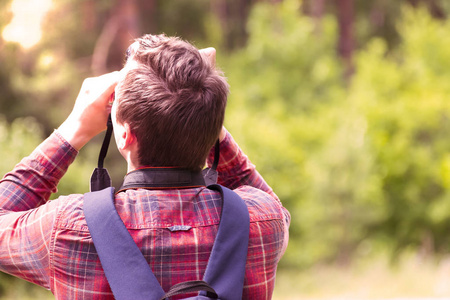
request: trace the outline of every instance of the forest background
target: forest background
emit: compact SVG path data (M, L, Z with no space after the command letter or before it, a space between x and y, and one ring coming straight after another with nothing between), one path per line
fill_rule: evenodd
M412 296L450 296L450 289L446 283L450 266L450 94L450 2L443 0L359 0L288 0L280 1L234 0L114 0L0 0L0 129L0 170L4 175L58 126L69 113L84 78L120 69L124 61L124 52L133 39L145 33L163 33L180 36L200 47L214 46L217 50L217 63L227 76L231 87L226 119L226 126L292 214L289 246L279 266L275 299L344 298L366 298ZM95 166L102 136L84 148L60 184L58 195L88 192L88 179ZM0 273L0 299L50 299L49 293L28 283ZM112 174L114 185L121 185L125 164L113 147L105 164ZM43 19L35 25L28 23L42 12Z

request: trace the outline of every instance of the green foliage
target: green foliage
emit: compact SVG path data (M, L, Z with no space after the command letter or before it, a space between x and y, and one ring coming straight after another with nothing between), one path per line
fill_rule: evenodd
M42 126L32 118L19 118L10 124L2 117L0 117L0 143L2 146L0 149L0 157L3 157L0 161L0 173L5 174L13 169L14 166L21 161L21 159L29 155L39 144L42 140L43 135ZM94 163L84 158L80 158L73 163L58 186L59 192L55 197L60 194L65 195L73 193L82 193L88 191L89 179L94 167Z
M16 119L12 124L8 124L3 116L0 119L0 143L3 147L0 147L0 157L3 157L0 161L0 173L5 174L12 169L23 157L28 156L41 141L41 137L42 131L40 126L33 118L28 118Z
M0 300L50 300L55 298L51 292L38 286L26 281L22 280L17 280L17 278L11 276L0 272Z
M8 110L2 112L8 114L15 110L20 110L22 114L32 116L36 119L43 125L45 133L48 134L61 123L70 112L73 105L82 82L83 72L79 71L73 63L62 56L51 50L40 50L28 56L27 67L26 71L14 69L14 76L11 77L10 88L17 95L21 101L15 104L10 98L5 99L5 105L10 106ZM20 50L15 56L20 62Z
M245 49L231 56L225 67L231 87L227 126L292 214L290 246L281 265L308 266L318 262L333 261L347 263L356 255L367 255L386 248L394 254L405 249L429 249L444 253L450 250L450 241L445 229L450 225L449 200L450 161L448 136L450 132L448 94L450 46L446 35L450 28L450 22L433 19L426 10L405 8L398 23L401 44L390 52L384 39L374 38L357 54L355 74L349 87L341 80L341 67L333 48L336 37L336 25L333 19L324 17L321 34L315 33L313 20L298 14L297 1L285 1L278 5L260 4L255 7L249 22L249 42Z
M284 261L288 264L304 265L316 261L324 256L322 248L327 251L328 247L321 238L316 236L317 214L324 215L317 205L309 205L313 180L306 167L313 154L323 148L334 127L332 123L333 115L328 108L343 97L344 87L341 79L342 69L333 48L336 38L336 24L332 18L324 18L322 35L316 33L313 19L297 14L299 1L284 1L279 5L261 4L256 6L251 15L248 28L249 32L249 42L245 49L231 57L225 68L231 88L231 92L226 120L226 125L266 179L292 214L290 247Z
M207 24L204 21L209 18L206 13L210 7L209 1L203 0L192 1L188 0L169 1L159 0L158 3L158 12L156 15L156 22L159 26L158 30L165 33L170 36L182 36L186 39L191 41L196 44L203 41L205 37L205 32L209 29ZM147 16L143 16L144 21Z
M448 101L450 72L448 66L448 58L450 54L446 33L449 29L450 23L433 19L423 10L404 9L402 21L399 25L402 43L394 54L388 56L384 43L379 40L374 40L358 58L358 70L349 97L353 105L358 108L368 124L366 136L367 142L373 149L373 157L377 166L377 175L382 183L381 189L387 212L374 229L377 233L389 237L391 245L396 249L425 246L427 239L432 241L431 247L440 252L447 252L450 246L448 237L445 231L450 221L450 214L445 209L448 205L448 163L450 123L449 119L450 107Z
M0 64L3 66L0 69L0 110L7 118L10 121L14 120L17 117L21 116L23 111L21 107L24 103L23 95L17 90L13 87L13 83L15 76L18 72L18 68L15 64L15 60L11 58L14 57L12 53L18 49L13 45L5 45L0 53Z
M359 38L368 41L356 53L356 71L350 83L342 80L343 68L335 50L338 36L336 18L325 14L317 28L318 21L300 13L300 1L286 0L276 4L260 2L253 7L247 26L248 42L244 48L225 55L219 48L226 43L219 19L213 15L206 15L208 1L200 0L191 5L191 1L174 2L158 0L160 12L158 26L169 34L179 34L201 47L209 41L218 49L218 64L223 67L231 86L226 123L227 127L292 214L289 248L280 265L298 267L333 261L345 263L356 257L389 251L394 255L408 249L449 253L450 245L447 229L450 225L450 105L448 99L450 88L450 42L447 38L450 27L450 21L433 19L426 9L399 8L398 4L384 1L375 2L389 12L389 24L397 23L396 38L387 38L391 33L373 31L366 18L359 15L356 33ZM5 117L0 122L0 139L2 143L0 169L5 173L31 151L68 113L89 67L89 58L101 28L113 4L107 1L82 2L94 9L96 23L91 31L78 30L82 24L89 24L89 19L73 1L61 1L48 23L55 22L62 16L71 15L61 26L47 33L42 44L25 55L15 45L1 45L0 60L0 108ZM60 194L85 192L99 146L86 147L59 185ZM123 175L124 167L116 162L122 158L116 156L114 161L106 162L118 174ZM39 123L29 118L19 119L10 124L18 115L34 115Z
M103 26L107 21L107 17L111 10L118 1L99 0L97 1L84 0L80 1L62 0L53 0L53 5L52 10L47 16L42 27L46 29L41 42L41 46L63 52L62 54L69 60L79 60L77 64L82 65L84 60L92 55L92 51Z

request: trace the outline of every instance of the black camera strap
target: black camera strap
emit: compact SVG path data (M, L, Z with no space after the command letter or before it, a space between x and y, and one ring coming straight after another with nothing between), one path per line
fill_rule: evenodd
M215 147L215 152L213 164L212 164L211 168L205 168L202 172L205 182L207 186L217 183L218 175L217 171L217 167L219 162L220 154L220 143L219 138L216 142Z
M98 168L103 168L103 166L104 160L107 154L110 142L112 136L113 130L111 115L112 114L110 114L107 121L107 128L104 139L102 145L98 161Z
M191 188L203 186L208 186L217 182L218 175L216 170L218 165L220 155L219 140L216 141L215 148L214 161L211 168L207 168L200 172L196 172L180 168L163 167L149 168L141 168L128 173L125 177L123 184L119 191L128 189L145 188L150 189L187 188ZM99 191L111 186L112 182L109 174L106 168L104 168L104 160L107 154L113 130L111 115L110 115L107 122L107 129L100 152L98 160L98 167L94 169L90 182L90 191Z
M206 186L202 173L200 171L196 172L185 169L177 168L170 168L158 167L156 168L151 167L147 168L140 168L130 172L124 177L124 182L118 192L130 189L144 188L147 189L162 189L185 188L194 188L204 186Z
M107 122L107 128L98 159L98 167L94 169L93 173L90 180L90 191L97 191L102 190L108 187L111 187L112 183L110 176L106 168L103 167L105 157L106 157L108 150L113 130L111 115L109 115Z

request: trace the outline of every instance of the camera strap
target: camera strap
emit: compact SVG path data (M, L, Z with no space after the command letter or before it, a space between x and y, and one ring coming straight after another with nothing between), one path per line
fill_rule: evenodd
M104 161L107 154L113 130L111 115L110 113L107 122L107 128L98 159L98 166L94 170L91 176L90 183L90 191L98 191L106 188L111 187L112 183L110 176L106 168L103 167Z
M130 189L142 188L153 189L186 188L193 188L203 186L208 186L217 183L217 179L218 175L216 170L218 165L220 155L219 140L215 143L214 161L211 168L207 168L200 172L196 172L181 168L163 167L157 167L141 168L128 173L125 177L123 184L119 191ZM110 114L107 123L107 128L98 159L98 166L94 170L90 180L90 191L99 191L112 186L112 182L109 174L106 168L104 168L104 160L107 154L113 130L111 116Z
M194 188L204 186L206 186L202 173L200 171L196 172L185 169L178 168L162 167L152 168L154 167L145 167L147 168L142 168L129 172L124 178L124 180L119 192L129 189L145 188L146 189L163 189L186 188Z

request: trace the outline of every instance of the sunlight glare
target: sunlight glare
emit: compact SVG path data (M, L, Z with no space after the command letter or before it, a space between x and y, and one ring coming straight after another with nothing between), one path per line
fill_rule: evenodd
M4 28L2 36L5 41L16 42L25 48L29 48L38 43L42 36L41 23L46 14L50 9L52 5L52 0L13 0L11 6L11 10L13 14L13 17L10 23Z

